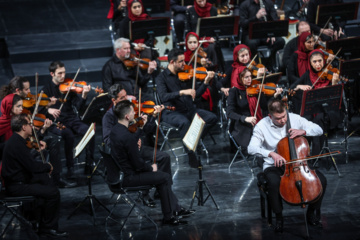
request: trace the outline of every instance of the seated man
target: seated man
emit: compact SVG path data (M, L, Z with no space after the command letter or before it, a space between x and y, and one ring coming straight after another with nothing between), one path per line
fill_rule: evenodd
M251 22L268 21L274 21L278 20L277 14L272 0L263 0L264 6L260 6L259 0L246 0L241 3L239 10L240 14L240 25L243 30L243 36L244 44L250 48L252 54L255 55L257 51L257 47L261 45L266 45L271 48L271 56L270 58L271 62L265 64L268 69L271 69L275 64L275 60L276 52L284 47L285 42L283 38L279 37L275 37L260 39L249 39L249 26Z
M280 140L287 136L288 132L290 134L290 138L293 139L298 136L318 136L323 134L321 127L296 114L290 113L288 116L284 104L281 100L271 99L268 105L269 116L262 119L255 127L248 148L248 153L253 155L260 154L264 159L263 169L268 181L269 199L271 207L276 215L276 221L275 232L283 232L282 200L280 194L280 178L284 173L283 165L286 161L283 156L276 153L277 146ZM320 210L323 197L326 189L327 181L324 175L320 172L316 170L316 173L321 183L322 190L316 200L310 202L307 211L307 220L310 225L321 227L320 218L321 220ZM291 128L287 129L287 121L291 121Z
M169 173L158 171L157 164L151 164L147 163L140 157L137 139L133 133L130 133L128 129L129 123L133 121L135 113L132 102L127 101L121 101L115 107L114 112L118 119L118 123L113 127L110 136L111 157L118 162L124 175L122 186L127 187L132 187L146 185L155 185L159 193L161 202L162 212L164 216L163 220L163 224L178 225L185 224L188 222L179 220L178 216L187 216L196 212L192 210L187 210L183 208L178 204L178 200L172 191L171 184L171 176Z
M57 187L53 185L50 175L53 170L51 163L43 163L35 160L31 157L30 150L26 145L26 139L33 134L30 119L24 114L13 116L11 123L11 128L14 133L6 143L3 151L2 164L3 162L2 175L6 188L7 193L11 196L17 197L22 196L34 196L44 201L39 212L40 212L41 216L39 228L39 233L53 237L61 237L69 235L65 232L58 231L58 225L60 205L60 193Z
M180 81L178 77L179 72L183 71L185 64L184 59L185 57L183 51L179 49L172 49L168 55L169 66L161 73L160 73L156 80L157 86L157 92L163 104L175 107L175 111L169 112L165 112L162 116L163 120L168 123L179 128L181 139L185 136L188 129L195 114L199 114L206 123L202 136L204 137L211 127L217 123L217 117L214 113L201 109L196 108L193 100L196 97L200 97L205 91L210 81L214 76L215 72L208 72L208 74L198 89L192 89L191 85L193 81Z
M113 105L105 114L102 121L103 127L103 139L106 144L110 147L110 134L112 130L113 126L117 124L118 120L114 113L114 109L117 103L122 101L126 101L130 98L121 84L115 84L110 87L108 94L112 101ZM148 160L152 160L153 156L154 148L153 146L146 146L140 137L141 134L144 133L152 136L153 132L152 130L155 124L156 115L162 110L160 106L154 106L154 112L153 114L143 127L143 131L138 129L135 134L134 134L140 143L140 156L144 159ZM170 156L166 152L156 151L156 161L158 164L158 170L169 173L172 177ZM149 207L155 207L155 202L148 194L148 192L143 192L142 201L143 199L143 204ZM158 192L155 192L154 197L157 197Z

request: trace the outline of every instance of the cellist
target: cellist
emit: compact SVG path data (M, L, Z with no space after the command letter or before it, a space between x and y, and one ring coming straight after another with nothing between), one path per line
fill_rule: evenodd
M273 99L268 102L268 109L269 115L256 124L248 148L248 153L252 155L257 154L261 155L264 161L263 169L268 181L269 194L270 204L276 216L275 232L282 232L283 228L282 201L279 189L281 177L284 173L284 169L282 166L284 165L285 161L284 157L275 152L279 141L287 136L286 128L286 124L288 120L285 104L281 100ZM292 139L298 136L319 136L323 134L323 132L320 126L296 114L289 113L292 129L291 127L288 131ZM307 210L307 222L312 226L322 227L320 211L322 200L326 189L327 181L325 177L320 171L316 170L316 174L320 180L322 187L322 192L317 200L310 203Z

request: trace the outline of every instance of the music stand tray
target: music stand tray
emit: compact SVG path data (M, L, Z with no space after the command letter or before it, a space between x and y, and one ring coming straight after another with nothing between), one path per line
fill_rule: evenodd
M288 31L289 21L287 20L277 20L279 21L258 22L250 22L249 27L249 39L267 38L272 37L279 37L286 36L288 35Z
M101 120L111 104L111 100L108 98L107 93L103 93L96 96L94 97L81 117L81 120L85 122L97 122L97 120Z
M143 1L143 5L144 9L145 9L152 14L157 13L165 13L166 11L170 11L170 1L166 0L158 1L160 0L145 0L147 1Z
M215 31L217 31L219 36L230 36L234 35L237 36L239 31L239 16L212 16L214 17L199 18L198 20L196 32L199 36L214 36L216 35Z
M332 17L332 18L331 22L336 24L337 23L341 21L353 20L357 19L358 10L359 4L359 2L352 2L350 3L329 4L325 5L318 5L315 23L320 26L324 26L330 17Z
M134 22L130 21L129 24L129 32L130 40L141 39L148 38L150 34L152 38L153 37L169 35L170 33L170 18L168 17L156 17L158 18L153 18L145 20L137 21Z

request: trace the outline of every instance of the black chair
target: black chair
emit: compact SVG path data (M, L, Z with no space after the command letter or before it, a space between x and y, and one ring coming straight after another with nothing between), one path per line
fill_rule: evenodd
M104 164L106 168L106 176L105 180L111 192L118 195L114 204L106 220L106 231L109 235L108 226L109 219L115 222L121 224L120 230L121 232L124 227L132 212L136 207L138 211L134 211L139 215L141 213L153 224L158 232L158 226L154 221L147 213L128 193L134 192L138 192L138 200L141 195L142 191L146 191L150 190L153 186L151 185L132 187L123 187L122 184L124 175L117 161L116 161L111 157L110 150L106 145L101 145L103 146L99 146L99 150L103 158ZM122 222L114 218L114 213L117 206L122 200L130 206L130 210L127 214L121 225Z
M5 190L1 185L1 181L0 184L0 203L5 209L0 218L2 222L5 216L8 212L12 215L11 216L2 232L1 231L0 239L2 239L4 235L12 224L15 217L23 226L25 226L29 239L38 239L38 238L37 234L33 231L33 227L31 222L26 219L22 214L22 208L24 204L29 204L33 203L37 199L33 196L30 196L12 197L7 196Z

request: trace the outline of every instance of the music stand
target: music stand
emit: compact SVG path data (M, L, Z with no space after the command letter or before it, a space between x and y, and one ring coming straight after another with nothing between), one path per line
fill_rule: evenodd
M300 114L302 116L307 115L311 115L323 112L324 114L324 130L323 128L325 138L323 146L319 156L327 151L331 158L334 166L338 173L339 177L342 177L341 173L340 173L335 160L328 145L328 128L329 122L328 109L341 109L342 96L343 92L343 85L341 84L331 86L307 91L303 92L302 104ZM319 157L315 160L314 166L315 166L319 158Z
M170 18L168 17L155 17L157 18L146 19L148 20L134 21L135 22L130 21L129 24L129 32L130 40L149 38L155 39L153 37L169 35L170 33Z
M215 17L198 18L196 33L200 36L214 36L216 41L216 53L220 67L220 71L225 72L225 64L223 55L221 50L220 41L220 36L237 36L239 32L239 16L213 16Z
M103 93L96 96L94 97L88 106L84 113L80 118L82 121L87 122L98 122L102 120L102 118L108 109L111 104L111 100L109 99L107 95L109 93Z
M288 31L289 21L287 20L279 20L277 21L257 22L250 22L249 27L249 39L267 38L287 36L288 35Z
M327 49L331 49L335 52L336 52L341 48L339 55L340 56L347 60L358 58L360 58L360 47L359 43L360 41L360 37L348 37L350 38L346 38L332 41L328 41L326 44Z
M143 6L149 14L158 13L165 13L166 11L170 11L170 1L166 0L158 1L160 0L145 0L147 1L143 1Z
M330 17L332 18L331 20L336 30L337 28L335 27L340 25L340 21L344 22L348 20L353 20L357 19L357 15L359 4L359 2L352 2L350 3L329 4L325 5L318 5L316 16L315 24L319 26L324 26Z

